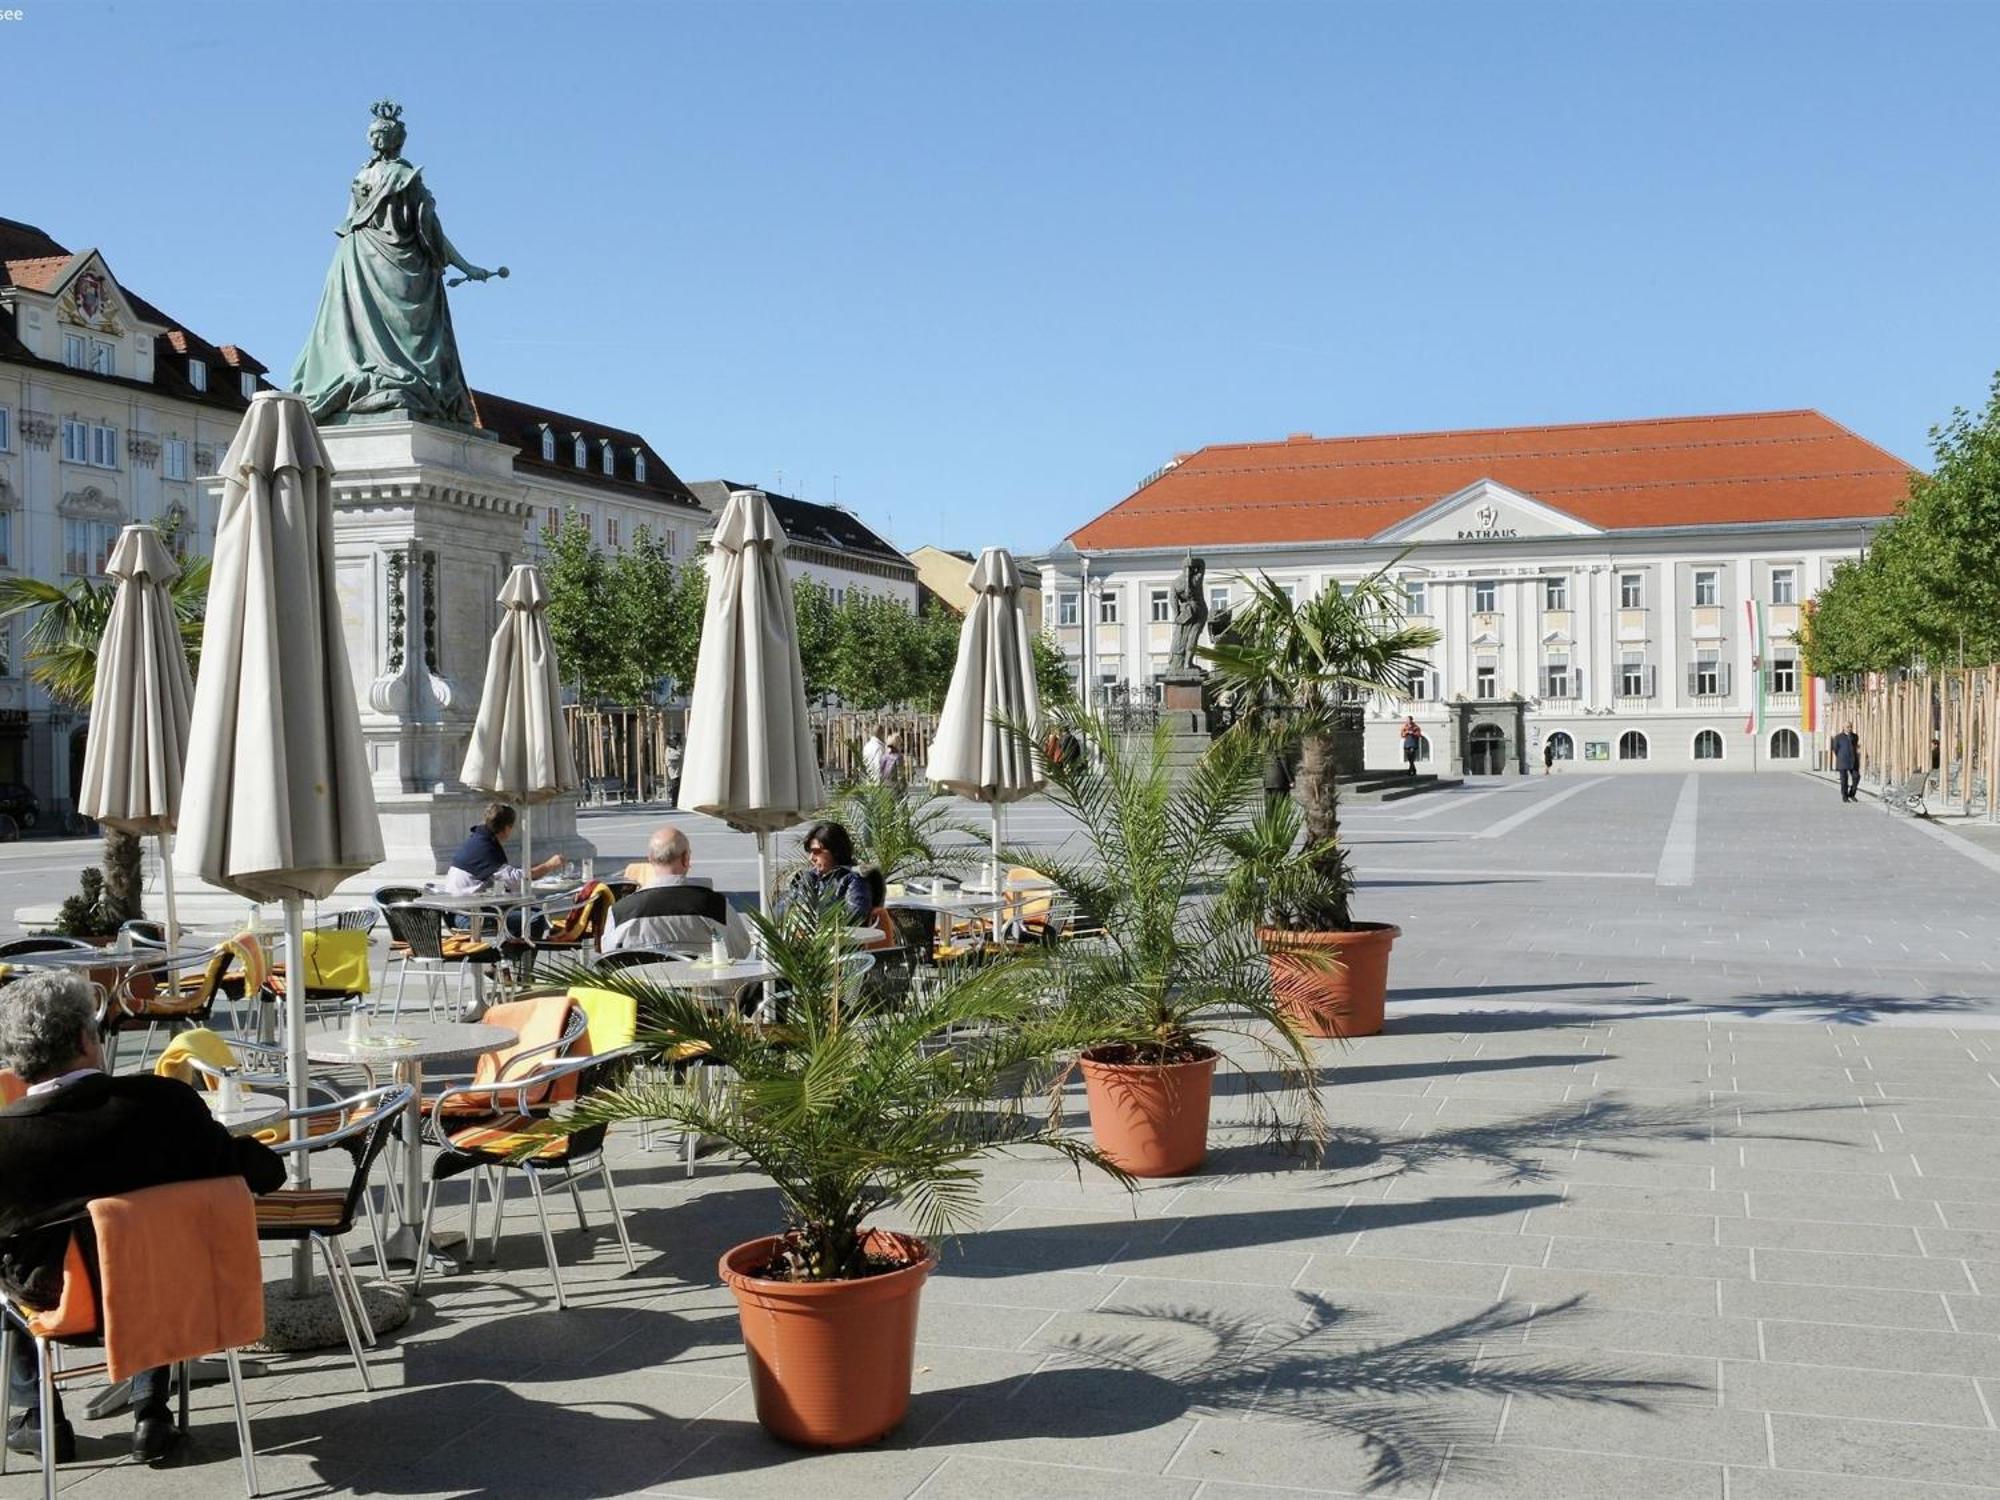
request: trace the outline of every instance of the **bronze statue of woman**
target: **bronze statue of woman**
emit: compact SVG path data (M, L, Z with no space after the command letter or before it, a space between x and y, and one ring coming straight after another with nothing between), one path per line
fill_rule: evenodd
M508 276L505 266L489 272L468 262L446 237L420 170L401 157L406 134L399 105L384 100L374 105L368 136L372 157L352 182L350 211L335 232L339 239L312 333L292 375L292 389L305 397L316 421L324 424L398 415L471 427L476 421L456 345L445 289L444 269L454 267L469 281Z

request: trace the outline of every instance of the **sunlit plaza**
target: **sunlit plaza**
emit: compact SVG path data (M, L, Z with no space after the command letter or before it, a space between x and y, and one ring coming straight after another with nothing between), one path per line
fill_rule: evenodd
M2000 1494L2000 385L1974 263L1993 211L1936 181L1940 159L1977 179L1995 18L1954 5L1714 8L903 5L828 5L0 8L21 159L118 166L18 175L0 213L0 1497L151 1496L1336 1496L1925 1500ZM1893 244L1854 202L1898 203Z

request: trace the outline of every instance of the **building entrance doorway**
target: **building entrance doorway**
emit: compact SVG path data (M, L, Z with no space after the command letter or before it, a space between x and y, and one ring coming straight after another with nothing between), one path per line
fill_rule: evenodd
M1505 733L1501 727L1493 724L1479 724L1471 730L1468 753L1468 773L1474 775L1498 775L1503 773L1505 758Z

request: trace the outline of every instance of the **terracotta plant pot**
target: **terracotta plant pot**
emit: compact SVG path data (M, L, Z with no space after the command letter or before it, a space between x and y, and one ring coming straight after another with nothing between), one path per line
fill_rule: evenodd
M1258 935L1271 960L1274 991L1285 1009L1307 1034L1317 1037L1355 1037L1373 1035L1383 1031L1389 953L1401 929L1390 924L1364 924L1354 930L1335 932L1296 932L1260 927ZM1302 961L1289 955L1307 953L1337 960L1337 965Z
M1092 1129L1098 1148L1116 1165L1139 1177L1167 1177L1191 1174L1204 1162L1216 1053L1181 1063L1153 1064L1112 1061L1099 1054L1123 1049L1103 1048L1085 1052L1081 1058Z
M815 1447L850 1447L875 1441L894 1429L908 1410L920 1293L938 1258L920 1239L883 1231L867 1231L864 1242L876 1254L899 1254L909 1261L904 1269L859 1279L828 1282L785 1282L751 1274L770 1262L781 1237L773 1236L738 1244L721 1257L718 1273L737 1298L758 1417L765 1429L784 1441Z

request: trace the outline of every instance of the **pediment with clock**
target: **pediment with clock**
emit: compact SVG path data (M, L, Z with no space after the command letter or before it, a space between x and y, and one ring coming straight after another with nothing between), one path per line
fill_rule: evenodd
M1438 501L1369 539L1377 543L1502 542L1534 537L1599 535L1601 529L1492 479L1481 479Z

